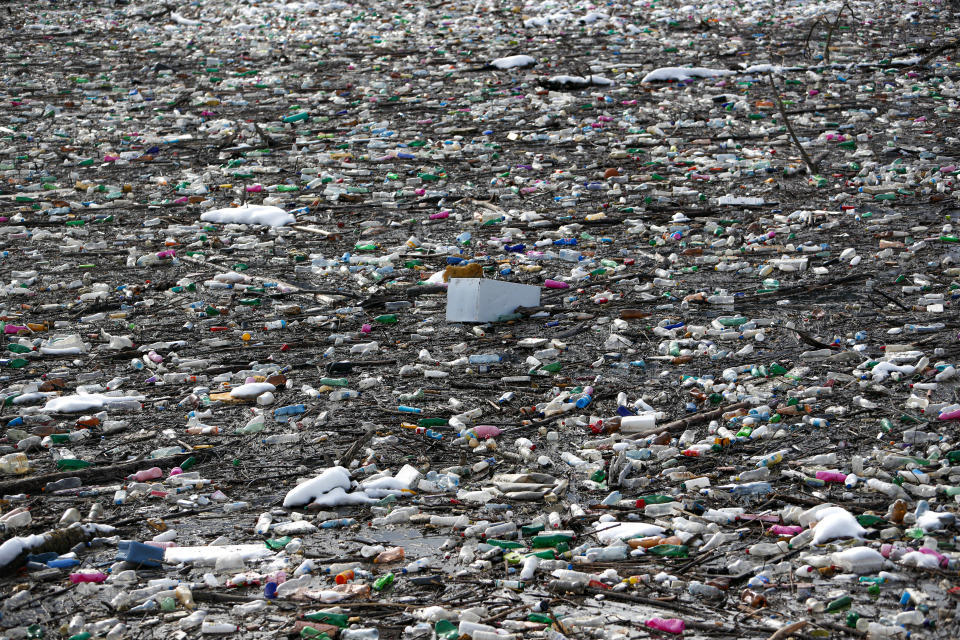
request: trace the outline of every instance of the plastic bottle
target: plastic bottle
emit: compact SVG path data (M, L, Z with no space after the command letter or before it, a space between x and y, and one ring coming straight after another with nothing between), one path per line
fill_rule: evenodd
M658 631L662 631L673 634L681 634L685 629L685 624L683 620L679 619L666 619L655 617L645 621L645 626Z
M0 473L13 474L24 474L30 471L30 467L29 461L25 453L17 452L0 457Z
M207 616L207 612L204 610L197 610L186 617L180 619L178 623L179 628L185 630L194 629L201 626Z
M688 588L688 592L693 595L709 599L717 599L723 597L724 592L718 588L714 586L695 581L689 583Z
M376 564L390 563L404 560L405 554L404 547L391 547L380 553L374 558L373 562Z
M532 555L525 558L522 565L522 568L519 575L520 580L524 581L528 581L532 579L540 563L541 560L538 556Z
M299 434L288 433L284 434L274 434L262 439L263 444L289 444L298 442L300 438Z
M264 512L259 517L255 525L255 533L258 535L265 535L269 530L272 520L272 515L268 512Z
M373 583L372 588L376 591L382 591L392 585L395 579L394 573L390 572L379 578Z
M402 574L417 573L428 567L432 564L432 560L428 557L423 557L412 562L407 565L401 571Z
M44 493L52 494L59 491L63 491L77 488L82 486L82 480L78 477L70 477L47 483L43 489Z
M163 476L162 470L158 467L153 467L149 469L142 470L128 476L127 477L128 481L144 482L148 480L159 478Z
M228 634L237 632L240 628L239 626L226 622L220 622L203 619L200 628L202 634Z

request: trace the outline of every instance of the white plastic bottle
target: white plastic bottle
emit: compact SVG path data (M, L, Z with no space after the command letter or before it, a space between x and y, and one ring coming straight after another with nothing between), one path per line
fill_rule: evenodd
M225 622L221 622L204 619L201 624L201 633L206 634L226 634L233 633L239 630L239 626Z

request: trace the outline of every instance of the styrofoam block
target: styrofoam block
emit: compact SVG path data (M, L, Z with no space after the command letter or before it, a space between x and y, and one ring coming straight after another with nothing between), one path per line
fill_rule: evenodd
M540 287L480 278L451 278L448 285L446 315L447 322L490 322L500 317L514 312L518 306L532 307L540 305Z

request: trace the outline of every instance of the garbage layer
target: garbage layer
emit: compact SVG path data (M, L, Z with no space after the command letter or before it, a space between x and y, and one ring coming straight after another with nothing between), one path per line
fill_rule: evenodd
M960 494L958 266L956 5L949 3L836 2L386 3L382 2L7 3L4 7L0 106L0 314L5 353L0 357L0 638L184 638L201 636L504 640L584 638L954 638L958 627L957 502Z

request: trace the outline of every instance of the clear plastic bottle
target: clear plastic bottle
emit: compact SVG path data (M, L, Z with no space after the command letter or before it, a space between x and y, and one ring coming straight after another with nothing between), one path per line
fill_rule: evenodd
M714 586L705 584L698 581L691 581L688 586L688 592L693 595L709 599L720 599L724 594L722 590Z
M0 457L0 473L15 474L25 474L31 469L27 455L21 452L16 452Z
M0 520L0 531L5 531L20 528L29 525L32 521L32 514L24 507L20 507L2 516Z
M272 515L268 512L264 512L259 517L255 526L255 531L257 535L265 535L269 530L272 520Z
M261 441L265 444L291 444L299 441L299 434L287 433L285 434L276 434L268 436Z
M410 563L400 571L402 574L417 573L430 566L432 560L428 557L422 557Z
M747 552L750 556L763 558L764 557L769 557L783 553L789 549L787 543L770 543L760 542L748 547Z
M229 634L237 632L240 628L238 626L227 622L221 622L203 619L200 625L202 634Z

